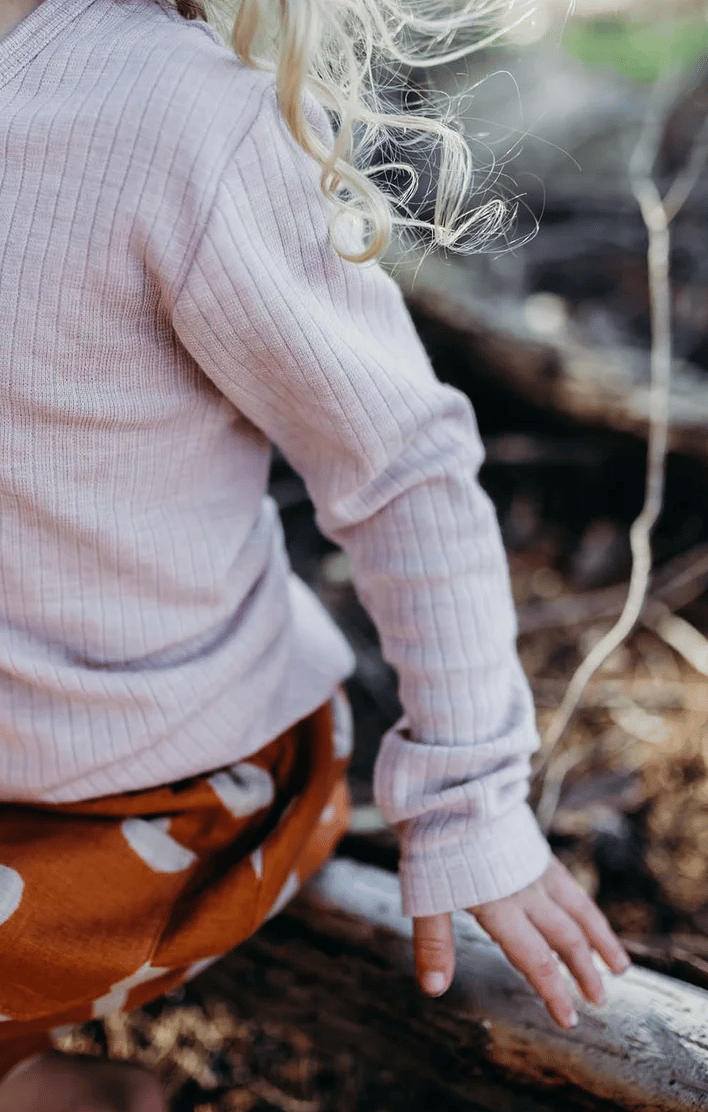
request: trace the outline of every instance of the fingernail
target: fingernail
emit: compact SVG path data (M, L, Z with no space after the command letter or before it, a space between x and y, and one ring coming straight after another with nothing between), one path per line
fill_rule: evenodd
M574 1008L569 1013L568 1019L569 1025L573 1027L577 1026L579 1021L578 1015Z
M422 983L425 992L431 995L440 995L445 990L446 984L446 976L441 972L429 972L424 975Z
M631 960L624 951L616 951L611 965L612 973L619 974L626 972L631 966Z
M597 993L595 1000L595 1004L600 1007L605 1006L608 1002L607 992L603 989Z

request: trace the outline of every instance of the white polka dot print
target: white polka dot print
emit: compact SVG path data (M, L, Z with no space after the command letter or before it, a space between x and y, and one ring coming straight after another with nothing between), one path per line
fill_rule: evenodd
M0 1022L11 1021L12 1017L5 1015L0 1015Z
M334 804L330 804L321 812L320 821L323 824L329 824L333 822L336 816L336 809Z
M219 954L202 959L191 964L187 969L184 975L184 981L190 980L198 975L223 957L225 954Z
M105 1015L124 1010L129 990L137 985L150 981L170 972L170 968L152 967L149 962L145 962L138 970L112 985L108 993L94 1001L92 1005L92 1018L99 1018Z
M279 913L282 909L295 895L298 891L301 885L298 875L296 871L292 871L289 875L281 891L264 920L267 921Z
M24 881L17 871L8 866L0 865L0 924L4 923L11 918L21 903L24 887Z
M348 698L338 690L331 699L330 706L333 718L333 746L336 759L345 759L351 755L353 748L353 721L351 709Z
M258 846L250 855L250 859L255 873L258 878L261 879L263 875L263 854L262 847Z
M245 761L232 765L228 771L220 771L207 778L208 782L223 804L235 818L246 817L271 804L275 797L275 787L272 777L268 771L253 763Z
M78 1025L74 1024L58 1025L50 1029L49 1033L52 1039L61 1039L67 1035L73 1033L75 1033Z
M126 818L121 825L121 830L131 848L155 872L170 873L178 872L191 866L197 859L196 854L173 839L163 828L164 819L148 820L137 818Z

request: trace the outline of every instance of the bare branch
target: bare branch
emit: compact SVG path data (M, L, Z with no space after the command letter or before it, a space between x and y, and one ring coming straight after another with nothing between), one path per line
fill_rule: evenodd
M670 282L670 225L687 200L708 157L708 124L702 129L688 164L663 200L652 176L662 134L664 115L655 109L649 113L630 165L631 184L648 232L648 266L650 289L652 334L650 413L645 503L630 532L633 566L625 607L618 621L584 659L576 671L544 740L544 757L539 777L551 766L556 748L567 727L589 681L611 653L621 645L639 620L645 604L652 566L651 535L662 509L669 426L669 409L673 352L671 287ZM561 784L557 774L552 777L546 775L537 810L542 828L548 832L560 794ZM563 765L563 776L570 770Z

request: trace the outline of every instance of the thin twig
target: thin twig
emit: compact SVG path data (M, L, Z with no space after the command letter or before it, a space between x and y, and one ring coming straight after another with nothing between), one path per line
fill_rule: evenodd
M654 631L660 638L702 675L708 676L708 639L688 622L672 613L670 609L657 602L643 615L643 624Z
M671 187L664 200L663 205L668 224L672 222L684 206L697 182L708 158L708 118L706 118L695 142L688 162Z
M648 265L651 307L651 379L647 471L644 507L629 531L633 562L628 594L623 611L617 622L583 660L571 680L565 695L544 739L543 769L547 769L588 683L610 654L622 644L637 623L645 603L652 565L651 535L662 508L669 425L669 414L673 350L670 272L670 224L688 198L699 177L708 156L708 124L702 131L691 159L663 201L652 175L659 148L665 115L655 109L649 113L630 165L631 184L648 232ZM541 827L548 832L560 794L560 786L555 775L553 780L543 784L537 811Z
M563 784L569 771L574 767L583 756L584 748L583 744L576 744L567 751L556 755L549 763L541 796L536 807L536 817L540 827L545 831L549 831L560 800Z

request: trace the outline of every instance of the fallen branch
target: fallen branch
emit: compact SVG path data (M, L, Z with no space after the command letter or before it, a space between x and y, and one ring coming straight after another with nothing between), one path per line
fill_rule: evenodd
M428 1073L431 1061L453 1061L452 1046L467 1032L467 1059L481 1056L515 1079L543 1088L575 1089L636 1112L703 1112L708 1109L708 993L650 970L634 967L622 977L604 976L610 1004L599 1010L576 999L580 1025L568 1034L556 1027L535 995L469 914L454 913L457 961L453 987L428 1010L427 1052L420 1066L421 1078ZM312 968L313 992L319 976L328 977L326 954L339 954L344 943L349 945L346 967L351 991L358 975L351 954L357 952L381 971L376 979L384 986L391 970L413 977L411 948L412 922L400 912L400 888L396 876L343 858L330 862L285 910L283 920L303 923L324 937L322 968ZM390 1000L372 987L368 1003L357 985L362 1041L377 1039L377 1024L382 1023L381 1038L388 1035ZM415 1009L401 1009L397 1016L396 1039L405 1046ZM475 1079L471 1075L466 1088L457 1086L456 1095L475 1104ZM464 1043L455 1050L464 1056Z
M588 623L599 620L616 618L621 612L627 595L627 584L620 585L551 600L535 601L519 608L517 616L519 633L524 634ZM649 598L673 611L683 608L701 596L708 588L708 545L701 544L669 562L653 576L649 589Z
M677 978L681 981L708 990L708 961L683 947L669 936L663 940L654 940L649 943L624 939L623 944L632 959L639 962L645 967Z
M549 409L583 424L647 437L649 419L648 354L641 349L617 344L597 348L572 333L538 334L524 320L524 302L513 298L486 300L478 291L470 292L470 279L460 264L432 256L421 264L418 259L390 259L389 268L405 294L406 302L432 348L439 342L448 351L453 344L458 354L455 385L467 390L471 379L485 378L496 385L503 384L536 407ZM673 367L670 449L705 461L708 452L705 431L708 415L708 388L705 375L699 367L676 356Z
M652 630L700 674L708 677L708 639L688 622L672 613L669 608L658 602L652 602L646 608L642 618L643 624Z

